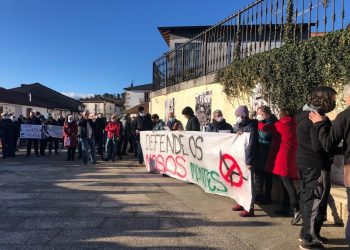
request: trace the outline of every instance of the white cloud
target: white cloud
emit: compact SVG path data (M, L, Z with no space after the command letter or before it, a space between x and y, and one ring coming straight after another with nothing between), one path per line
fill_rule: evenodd
M92 97L96 94L88 94L76 93L71 92L67 93L62 93L62 94L75 99L85 98L90 97Z

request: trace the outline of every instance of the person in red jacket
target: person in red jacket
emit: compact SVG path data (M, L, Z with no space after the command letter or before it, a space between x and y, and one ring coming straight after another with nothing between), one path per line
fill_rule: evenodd
M280 176L282 183L286 190L289 196L291 209L293 213L293 218L291 222L294 225L300 221L301 217L300 208L296 189L293 184L293 180L299 180L299 174L296 162L297 144L296 125L297 127L296 121L291 110L287 109L281 109L280 114L280 120L275 123L275 132L272 140L266 167L266 172ZM279 214L289 215L290 213L289 209L283 208L275 212Z
M78 145L78 127L72 115L69 115L64 123L64 132L64 145L68 148L67 153L67 161L73 161L77 145Z
M117 121L117 117L114 113L111 117L111 120L107 125L105 129L105 130L107 133L106 152L106 156L105 161L109 161L111 158L113 163L115 160L115 156L117 152L117 144L119 143L120 131L120 125Z

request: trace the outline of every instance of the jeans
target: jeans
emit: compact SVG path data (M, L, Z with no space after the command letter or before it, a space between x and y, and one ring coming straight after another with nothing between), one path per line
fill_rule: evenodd
M136 140L137 148L137 154L138 162L141 164L143 164L144 161L143 156L141 144L139 140Z
M350 187L348 187L346 188L347 196L347 201L348 217L346 227L346 239L349 246L350 248L350 217L349 219L350 211Z
M106 158L109 159L113 159L114 161L115 157L115 156L117 152L117 146L118 142L116 140L108 138L105 146Z
M90 152L91 158L93 163L96 163L96 158L95 143L94 139L90 138L82 138L82 145L83 161L85 165L88 161L89 155L89 150L90 148Z

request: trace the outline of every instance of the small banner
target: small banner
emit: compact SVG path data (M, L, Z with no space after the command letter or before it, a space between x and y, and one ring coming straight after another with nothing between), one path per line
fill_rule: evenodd
M61 138L59 139L63 138L63 126L51 125L47 125L47 131L50 137L57 138Z
M21 123L20 138L25 139L41 139L42 137L42 125L23 124L22 124Z
M235 200L239 204L249 211L252 197L251 186L251 172L247 167L245 163L245 151L249 143L249 133L244 133L241 135L222 133L212 133L185 131L176 131L172 132L168 131L142 131L140 140L147 170L154 173L166 174L171 177L184 181L196 184L202 187L205 192L229 197Z

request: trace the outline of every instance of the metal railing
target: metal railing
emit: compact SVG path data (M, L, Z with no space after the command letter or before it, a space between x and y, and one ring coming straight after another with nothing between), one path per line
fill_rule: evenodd
M250 56L254 54L278 48L287 42L297 42L309 39L310 37L323 35L328 32L343 29L350 21L348 16L345 16L345 9L350 10L350 1L340 0L258 0L196 36L187 42L165 54L153 62L153 89L156 90L182 82L200 77L216 71L227 66L236 60Z

